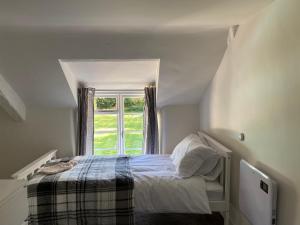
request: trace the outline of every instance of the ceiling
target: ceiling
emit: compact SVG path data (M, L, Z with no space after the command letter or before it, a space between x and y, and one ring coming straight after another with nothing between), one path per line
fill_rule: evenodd
M226 48L227 29L213 29L208 32L200 32L196 34L116 34L90 33L80 34L52 33L42 33L38 32L26 34L16 32L0 34L0 72L17 92L27 105L51 107L76 107L76 94L72 89L59 63L59 59L70 59L77 60L90 59L117 60L140 59L160 59L157 99L158 106L181 104L190 104L199 102L202 92L215 74Z
M159 59L159 71L157 99L158 106L181 104L193 104L198 103L202 93L215 74L226 48L227 34L229 26L242 23L265 6L271 0L212 0L184 1L180 0L148 1L111 0L107 1L100 0L88 1L61 0L43 1L36 0L18 1L0 1L0 72L24 101L26 105L52 107L76 107L76 96L74 85L70 88L70 83L77 83L65 76L65 70L60 66L59 59L70 59L78 61L67 66L69 72L76 73L79 81L85 76L89 76L88 83L94 83L94 78L98 73L106 74L108 70L112 71L112 65L107 65L109 61L122 61L148 59ZM128 65L120 65L110 76L106 76L105 81L107 87L112 83L132 79L128 72L121 72L129 69ZM135 79L129 81L133 83L148 82L153 74L153 68L146 69L143 79L139 80L137 65L136 70L130 72ZM106 66L101 61L94 65L84 66L80 63L89 59L100 59L106 61ZM89 70L89 75L84 72Z
M126 60L96 60L60 60L60 63L63 69L65 76L69 76L71 77L66 79L69 80L76 79L77 82L84 86L89 87L93 87L100 90L111 90L115 89L122 90L143 89L146 84L152 83L156 83L158 79L159 71L159 59L142 59L136 60L132 59Z
M108 31L123 31L127 32L138 31L191 31L200 29L207 26L223 27L235 24L240 24L272 0L167 0L89 0L85 1L75 0L55 0L47 1L33 0L19 1L11 0L9 1L1 0L0 15L0 27L16 28L27 29L31 28L38 29L67 29L83 31L95 30Z

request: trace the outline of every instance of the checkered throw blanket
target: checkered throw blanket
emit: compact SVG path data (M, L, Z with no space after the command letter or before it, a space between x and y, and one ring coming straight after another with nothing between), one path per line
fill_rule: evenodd
M28 186L29 215L28 220L29 225L134 225L133 195L134 181L130 170L128 157L110 157L86 156L84 157L74 157L79 162L73 169L59 174L43 176L38 176L29 181Z

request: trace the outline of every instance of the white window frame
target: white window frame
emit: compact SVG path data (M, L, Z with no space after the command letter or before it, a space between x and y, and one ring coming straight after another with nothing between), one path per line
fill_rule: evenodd
M117 154L125 154L125 149L124 122L124 114L126 114L124 111L124 100L125 98L136 97L144 97L144 91L142 90L120 91L99 91L99 90L95 92L95 98L100 97L106 98L115 97L116 99L117 105L116 110L104 112L96 112L95 110L95 114L116 114L117 116L117 134L118 138L117 143ZM94 133L109 133L109 131L98 131ZM144 153L144 144L143 142L141 151ZM142 132L143 134L144 137L144 128ZM136 114L134 113L127 113L130 114ZM143 114L143 119L144 117L144 111ZM94 153L94 148L93 150L93 155ZM138 114L142 114L140 113L135 113Z

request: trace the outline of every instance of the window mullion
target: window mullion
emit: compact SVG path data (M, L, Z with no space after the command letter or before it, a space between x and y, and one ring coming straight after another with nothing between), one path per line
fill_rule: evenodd
M124 154L124 124L123 107L123 97L120 93L119 95L119 117L120 133L120 139L119 154Z
M120 146L120 154L124 154L125 153L124 150L124 144L125 140L124 135L124 102L123 95L120 94L119 96L120 102L120 124L121 128L120 133L120 137L121 141Z

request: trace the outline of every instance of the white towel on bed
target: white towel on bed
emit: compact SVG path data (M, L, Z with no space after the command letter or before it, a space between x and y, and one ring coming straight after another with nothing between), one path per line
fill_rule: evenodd
M72 160L71 160L67 162L59 162L49 165L46 164L45 166L39 169L38 173L49 175L55 174L69 170L73 168L77 163L76 161Z

